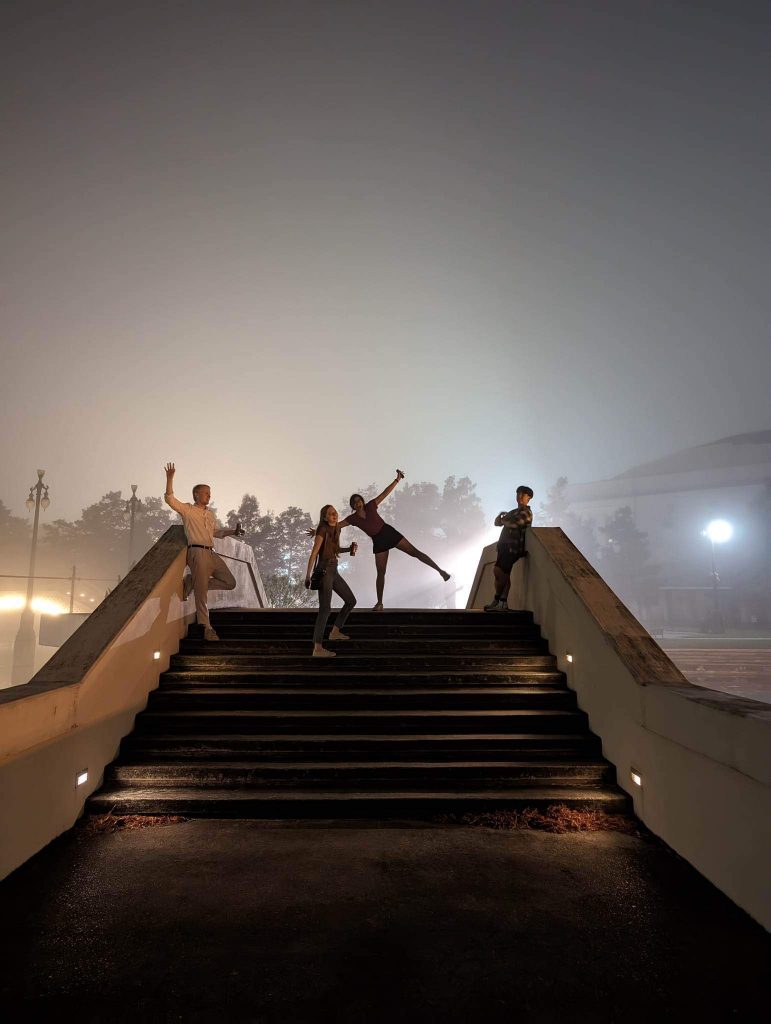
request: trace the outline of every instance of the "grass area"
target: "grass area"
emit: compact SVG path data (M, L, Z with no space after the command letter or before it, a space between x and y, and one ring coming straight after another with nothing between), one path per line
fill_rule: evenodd
M642 837L647 831L639 821L630 815L608 813L597 810L581 810L562 805L552 805L543 809L525 808L521 810L506 810L458 815L441 815L434 819L437 823L462 825L468 827L483 827L504 830L536 830L562 834L579 832L614 831Z
M189 820L183 816L119 815L107 814L89 815L82 818L77 826L81 832L87 835L101 835L136 829L169 825L184 822Z
M521 810L505 810L477 813L436 815L432 820L434 824L487 828L509 831L520 830L535 830L560 834L582 832L613 831L641 837L648 834L641 822L632 816L624 814L613 814L598 810L582 810L556 803L545 808L525 808ZM105 835L123 831L176 824L190 820L183 816L117 815L109 814L89 815L81 819L77 827L86 836Z

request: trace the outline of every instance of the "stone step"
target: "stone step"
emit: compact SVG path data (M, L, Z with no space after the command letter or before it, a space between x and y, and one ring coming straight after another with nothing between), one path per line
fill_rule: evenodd
M249 670L274 674L300 674L310 681L315 677L343 672L376 677L385 677L411 675L417 679L428 673L434 675L441 672L456 675L466 672L485 672L489 674L501 674L529 672L557 672L556 660L550 655L521 657L505 659L469 657L447 658L392 657L370 658L351 656L342 651L336 658L311 658L309 645L307 654L300 658L288 656L262 657L258 655L234 655L222 658L214 656L192 658L175 655L170 660L170 671L214 671L222 673L234 670Z
M320 686L325 688L349 690L353 687L370 687L386 689L419 687L425 689L452 687L478 688L495 687L541 686L549 688L566 687L564 673L553 671L507 671L503 672L471 671L461 672L387 673L378 674L343 671L276 673L268 670L258 671L250 668L236 669L225 668L218 670L170 670L162 674L159 682L160 690L208 687L252 687L267 686L294 690Z
M539 638L539 634L529 633L521 637L511 627L504 625L488 625L487 620L477 627L453 626L428 627L416 625L395 626L359 625L350 621L346 623L344 631L352 637L362 640L420 640L439 640L454 639L471 642L482 641L504 641L519 640L536 642ZM242 639L265 639L275 640L284 639L301 639L313 636L313 621L304 625L294 624L269 626L242 637ZM190 641L197 639L208 644L218 641L203 641L202 627L190 624L186 638ZM212 623L218 635L238 637L238 633L228 631L227 627ZM331 619L329 629L335 624Z
M224 678L252 678L257 682L287 686L318 686L334 680L354 685L358 682L362 685L387 686L395 685L414 686L456 685L465 682L470 686L486 683L499 686L505 685L510 678L516 680L528 675L539 681L550 681L563 674L555 672L554 666L511 666L493 669L471 668L458 670L446 669L435 672L427 669L399 671L399 665L381 672L357 668L342 658L309 659L298 669L269 669L264 666L240 663L218 669L206 665L206 671L189 669L179 673L175 670L166 671L160 679L172 682L176 679L204 683L214 675Z
M353 640L325 640L326 647L360 667L371 666L376 673L389 664L400 665L416 664L426 668L437 665L496 664L509 665L513 662L556 667L556 659L545 644L519 644L507 647L500 644L455 646L449 645L431 646L430 642L407 643L401 642L378 644ZM240 644L224 641L183 640L177 653L171 655L171 666L194 666L198 664L224 666L230 664L249 663L271 667L289 664L293 660L306 666L313 647L312 639L308 636L303 639L276 642L246 641ZM313 658L313 666L325 665L324 659Z
M336 760L356 758L406 760L474 759L481 760L572 758L576 760L598 758L602 752L598 737L591 734L486 733L384 734L296 734L210 735L158 734L144 735L132 733L122 741L120 756L121 763L176 760L187 758L216 760L317 760L323 756Z
M537 626L491 622L487 620L476 625L447 625L440 628L430 628L420 624L389 625L360 623L350 618L343 629L350 632L352 636L373 641L390 633L393 640L407 640L422 637L438 642L447 642L459 634L467 637L467 642L474 643L488 635L494 640L506 642L539 642L542 638L540 630ZM215 628L220 638L250 640L284 637L290 639L310 635L315 622L311 621L305 625L299 624L253 625L218 623ZM191 642L195 639L202 640L197 628L189 637ZM335 623L330 618L329 629Z
M529 808L543 808L557 803L577 809L595 809L615 813L627 812L629 808L628 796L613 787L578 787L521 785L499 790L485 790L463 786L412 790L388 788L378 791L336 788L283 790L246 787L217 789L148 787L142 788L103 788L89 799L87 806L89 813L135 814L257 818L316 818L431 819L440 814L455 813L472 813Z
M261 710L147 710L137 716L135 730L137 734L192 732L219 733L320 732L325 733L464 732L578 732L586 729L586 713L576 710L547 710L540 709L468 710Z
M112 764L105 772L105 783L119 787L200 787L265 786L270 787L339 785L358 788L380 788L384 785L412 788L423 788L462 783L487 790L534 782L545 785L582 786L600 785L613 776L608 763L593 761L445 761L362 761L242 762L208 761L197 763L186 760L159 765L150 763Z
M148 709L137 716L134 732L122 742L119 758L106 770L104 787L87 802L90 812L279 818L432 818L439 814L544 806L555 803L627 811L629 798L613 785L614 770L602 757L601 748L529 612L495 616L474 611L356 610L346 626L352 640L329 644L339 653L336 659L322 660L309 657L316 610L213 611L212 621L223 639L205 643L200 627L193 626L149 700Z
M443 625L474 625L490 619L503 619L513 624L533 624L533 614L529 611L514 611L492 614L474 609L387 609L380 611L357 607L351 614L351 622L370 624L421 624L432 628ZM210 616L212 624L303 624L312 623L317 613L316 607L305 609L213 609ZM339 609L333 609L333 614Z
M539 639L524 641L489 640L441 640L396 638L387 641L379 637L366 638L354 637L347 641L334 641L327 636L324 642L329 648L341 653L378 657L394 657L419 655L423 657L447 657L465 656L496 657L501 659L519 656L547 656L549 652L547 642ZM307 656L312 644L312 633L308 633L296 638L256 638L242 639L224 636L218 641L211 642L200 639L182 639L178 655L190 657L210 656L223 657L233 654L244 654L256 656L286 655Z
M539 708L572 708L576 706L575 693L563 686L462 688L458 686L447 688L432 687L340 688L308 687L297 690L280 687L165 687L150 694L148 708L153 711L166 710L192 710L209 708L243 710L275 709L280 710L385 710L394 709L413 710Z

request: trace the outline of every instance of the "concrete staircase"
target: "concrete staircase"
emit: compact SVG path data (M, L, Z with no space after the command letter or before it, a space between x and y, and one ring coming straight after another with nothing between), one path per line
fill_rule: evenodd
M328 645L338 651L337 659L310 659L313 611L276 610L224 611L211 615L222 642L206 644L193 626L116 759L106 770L103 788L90 798L87 809L95 813L260 817L424 817L442 813L544 806L553 803L615 811L628 810L628 797L613 785L614 771L601 756L600 747L530 613L489 614L473 611L354 611L346 628L352 640Z

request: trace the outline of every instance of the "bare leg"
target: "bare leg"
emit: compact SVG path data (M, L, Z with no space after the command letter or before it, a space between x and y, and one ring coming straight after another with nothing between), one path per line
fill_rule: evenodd
M450 575L440 568L429 556L415 548L406 538L402 538L397 545L398 549L406 553L432 568L440 574L446 581L450 579Z
M383 601L384 584L389 554L389 551L375 553L375 558L377 574L376 583L377 603L376 607L382 607Z

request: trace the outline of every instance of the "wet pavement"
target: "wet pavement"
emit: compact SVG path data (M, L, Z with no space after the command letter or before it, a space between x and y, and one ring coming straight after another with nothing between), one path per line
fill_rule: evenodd
M451 827L260 823L253 821L197 820L100 836L77 829L62 837L0 884L0 1007L7 1022L58 1020L69 1015L80 1022L383 1022L387 1021L498 1022L755 1022L768 1015L771 944L768 934L659 841L610 832L563 835Z

